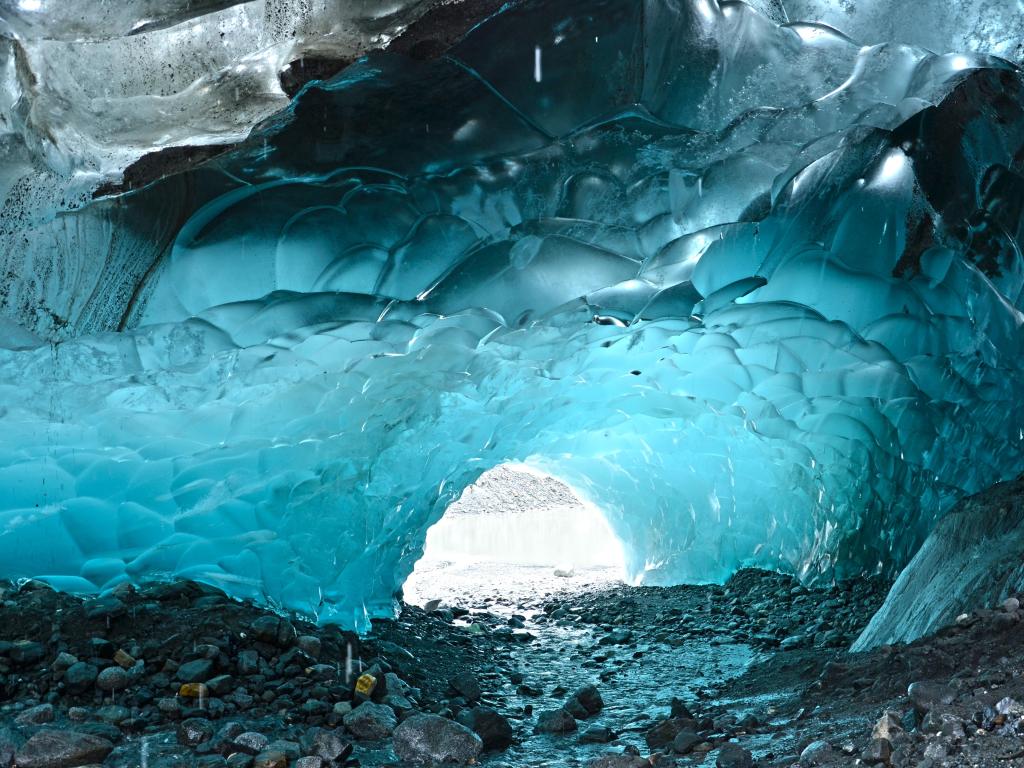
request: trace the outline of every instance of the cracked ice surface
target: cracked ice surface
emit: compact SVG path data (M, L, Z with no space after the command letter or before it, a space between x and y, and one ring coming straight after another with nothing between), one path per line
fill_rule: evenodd
M99 294L120 313L131 295L129 328L45 345L13 325L0 360L2 527L0 557L6 575L47 577L67 589L98 590L128 580L183 576L355 626L385 611L421 551L425 530L482 471L519 461L561 479L603 511L623 544L630 578L651 583L722 580L739 566L766 566L814 576L897 570L913 553L939 514L957 498L1024 469L1020 310L1024 271L1019 250L1024 132L1020 73L1013 63L977 52L942 54L894 42L865 47L821 24L782 24L738 2L607 1L515 4L479 27L444 57L424 62L376 53L303 94L240 150L153 189L168 190L170 255L140 275L107 267L118 290ZM76 257L102 261L89 244L107 242L83 233Z

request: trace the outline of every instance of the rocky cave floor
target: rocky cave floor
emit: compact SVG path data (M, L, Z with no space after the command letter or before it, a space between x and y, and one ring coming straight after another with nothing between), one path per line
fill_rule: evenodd
M1024 642L1018 602L976 611L934 636L912 644L853 655L844 651L881 602L887 585L867 579L811 591L778 574L744 570L723 587L636 588L571 580L523 595L498 585L425 609L407 606L396 621L379 621L362 641L335 628L322 628L226 597L211 587L187 582L121 590L103 599L82 601L35 582L5 588L0 606L0 768L65 768L86 765L132 768L323 768L406 765L431 756L501 768L573 766L624 768L655 766L1024 766Z

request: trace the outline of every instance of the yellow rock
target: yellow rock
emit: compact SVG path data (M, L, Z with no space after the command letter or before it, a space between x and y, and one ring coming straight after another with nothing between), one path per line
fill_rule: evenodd
M124 669L129 669L134 665L136 660L129 654L120 648L114 655L113 659L118 665Z
M186 683L181 685L179 692L179 696L186 698L206 698L210 695L207 686L202 683Z
M365 696L370 696L376 686L377 680L373 675L367 674L363 674L356 680L355 690L358 695Z

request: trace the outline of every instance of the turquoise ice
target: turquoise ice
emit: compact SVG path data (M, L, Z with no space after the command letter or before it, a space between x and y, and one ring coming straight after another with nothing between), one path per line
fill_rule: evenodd
M1011 61L981 52L943 53L899 42L864 45L821 23L788 23L736 1L583 0L513 5L476 28L445 56L428 60L372 53L327 82L310 83L288 108L228 155L123 200L143 224L167 228L174 246L142 276L114 269L105 284L124 317L54 343L6 320L0 352L0 574L44 578L65 589L95 593L127 581L185 577L350 627L387 613L422 549L426 530L482 471L519 461L562 479L604 512L623 543L630 579L651 584L720 581L744 565L781 569L809 580L899 570L955 499L1024 470L1021 219L1024 118L1020 72ZM126 227L101 200L60 220ZM90 258L91 230L83 224L76 258ZM32 277L9 277L16 290Z

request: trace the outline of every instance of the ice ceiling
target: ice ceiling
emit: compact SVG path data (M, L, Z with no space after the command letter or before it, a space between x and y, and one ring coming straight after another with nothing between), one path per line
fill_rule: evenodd
M1021 215L1024 202L1024 91L1018 66L1021 16L1014 3L889 2L656 0L572 0L508 3L448 49L422 44L401 52L392 45L431 4L408 2L160 2L0 0L0 190L7 196L0 219L0 567L6 576L43 576L64 588L95 592L126 580L185 576L354 627L385 611L421 551L426 529L487 468L520 461L562 479L604 512L624 545L630 574L649 583L720 580L744 564L791 570L807 578L899 569L955 499L1024 470ZM311 56L356 60L335 76L305 84L289 104L280 70ZM175 147L180 165L160 167Z

